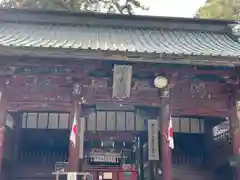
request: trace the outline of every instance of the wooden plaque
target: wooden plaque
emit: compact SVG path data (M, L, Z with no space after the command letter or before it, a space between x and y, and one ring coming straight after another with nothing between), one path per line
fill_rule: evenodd
M159 152L158 135L158 121L156 120L148 120L148 159L151 160L159 160Z
M113 98L122 99L129 97L130 97L131 86L132 72L132 66L126 65L115 65L114 68L113 85Z

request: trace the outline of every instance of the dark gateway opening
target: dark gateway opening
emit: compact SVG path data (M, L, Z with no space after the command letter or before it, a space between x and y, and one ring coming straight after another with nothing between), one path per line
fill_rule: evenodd
M44 165L49 164L53 165L56 162L67 162L68 155L69 139L69 130L62 130L56 129L58 130L42 129L23 129L21 135L21 137L19 149L19 162L26 164L29 164L34 163L37 165Z

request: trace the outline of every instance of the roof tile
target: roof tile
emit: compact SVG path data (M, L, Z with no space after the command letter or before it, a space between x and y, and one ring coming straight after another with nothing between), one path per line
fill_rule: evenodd
M240 43L230 38L226 33L202 32L198 31L176 30L129 28L118 28L98 26L67 26L47 25L7 23L2 23L0 30L0 44L4 46L27 47L42 47L63 48L86 49L101 50L120 51L141 52L174 54L197 55L226 56L240 57Z

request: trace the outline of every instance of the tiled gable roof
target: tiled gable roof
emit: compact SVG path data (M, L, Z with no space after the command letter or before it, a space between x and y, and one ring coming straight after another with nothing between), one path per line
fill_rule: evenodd
M226 31L208 31L194 28L196 25L191 28L180 28L169 26L164 29L164 26L152 25L150 27L130 26L123 25L123 21L129 24L128 20L119 20L119 27L117 22L108 26L105 22L110 20L107 16L101 19L102 25L95 20L88 20L87 23L79 23L74 25L55 23L40 23L39 18L34 24L34 20L28 21L30 20L23 21L23 19L14 21L12 20L8 20L6 15L5 19L0 19L0 45L8 47L8 46L19 47L33 47L37 48L41 47L52 48L61 48L81 50L101 50L129 52L151 53L168 54L193 55L235 57L240 57L240 43L236 40L232 39ZM198 26L210 27L209 22L206 23L202 22ZM222 28L225 29L227 22L222 23ZM198 22L198 20L189 22L189 24ZM221 22L216 24L221 27ZM158 24L157 19L155 23Z

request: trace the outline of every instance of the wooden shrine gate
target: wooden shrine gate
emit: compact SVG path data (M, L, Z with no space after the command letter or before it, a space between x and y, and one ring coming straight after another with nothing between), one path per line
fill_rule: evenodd
M0 176L1 180L54 179L51 175L56 161L68 161L68 172L89 171L93 173L95 180L105 179L124 180L128 178L142 180L192 180L233 179L240 180L240 166L230 167L228 158L238 159L240 146L239 101L239 59L240 53L239 33L232 26L239 26L236 22L207 20L201 20L113 15L102 15L85 13L49 12L18 10L0 10ZM224 158L219 162L215 154L220 143L214 140L212 133L213 128L224 121L229 121L231 141L227 148L221 150ZM126 158L112 164L111 159L97 164L88 160L93 149L99 149L103 155L114 153ZM173 122L175 148L171 151L166 140L170 118ZM75 116L77 120L78 132L75 147L69 142L69 134ZM13 126L9 125L7 116L8 112L12 118ZM150 120L155 121L152 129L148 127ZM131 170L124 170L124 166L131 164Z

